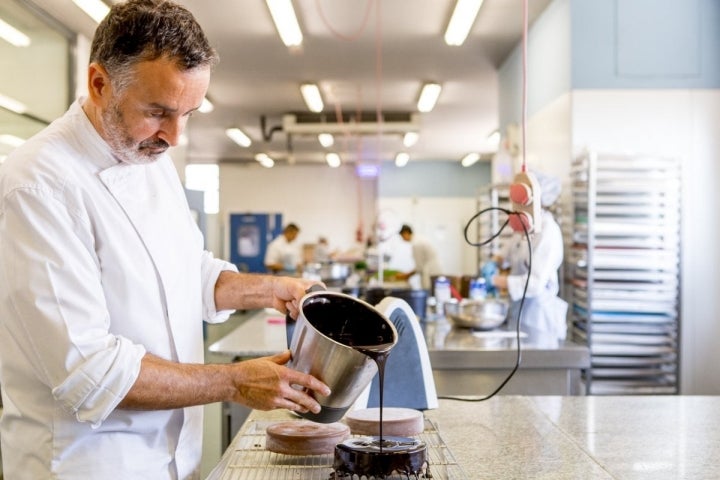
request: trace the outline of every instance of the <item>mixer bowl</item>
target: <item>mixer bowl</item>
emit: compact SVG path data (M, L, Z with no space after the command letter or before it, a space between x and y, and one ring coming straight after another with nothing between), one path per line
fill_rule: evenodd
M464 299L459 301L455 300L448 301L444 305L444 312L447 319L455 326L465 328L470 328L478 330L491 330L497 328L505 321L509 306L507 301L495 298L489 298L485 299Z

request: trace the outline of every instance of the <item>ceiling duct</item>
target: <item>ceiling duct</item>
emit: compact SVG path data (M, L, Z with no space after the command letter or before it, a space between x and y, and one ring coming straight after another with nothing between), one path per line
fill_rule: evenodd
M419 113L401 112L386 112L382 114L382 121L378 121L376 112L362 112L358 114L343 113L340 118L330 113L303 113L284 114L282 129L287 135L317 135L321 133L362 135L393 134L402 135L410 131L418 132L420 128L420 117Z

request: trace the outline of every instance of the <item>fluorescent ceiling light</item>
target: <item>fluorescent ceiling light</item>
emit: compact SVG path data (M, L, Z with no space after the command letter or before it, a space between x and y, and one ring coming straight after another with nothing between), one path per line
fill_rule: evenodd
M337 168L341 165L341 161L340 157L337 153L331 152L326 154L326 160L329 166L333 168Z
M327 133L322 133L318 135L318 139L321 145L326 148L331 147L334 143L334 138L331 134Z
M411 147L412 146L417 142L419 138L419 134L418 132L410 131L405 134L403 138L403 145L407 148Z
M467 37L475 21L478 12L484 0L458 0L448 25L444 38L447 44L453 46L458 46L463 44Z
M0 94L0 107L4 108L19 114L23 114L27 111L27 107L22 103L10 97Z
M73 0L73 2L96 22L99 23L108 13L110 9L107 4L100 0Z
M462 166L464 167L468 167L474 164L480 159L480 155L477 153L473 152L466 155L461 161Z
M401 152L396 155L395 161L395 165L398 167L403 167L408 164L409 158L409 154L405 152Z
M227 136L240 146L245 147L249 147L252 142L250 138L241 130L238 128L230 128L225 131Z
M301 88L301 93L306 104L309 110L317 113L322 111L324 107L323 101L319 90L318 86L314 84L302 84L300 88Z
M275 162L274 161L271 157L264 153L259 153L255 155L255 160L259 162L263 167L267 168L271 168L273 167Z
M25 141L25 139L13 135L7 134L0 134L0 143L8 145L12 147L18 147L22 145Z
M0 20L0 38L2 38L11 44L17 47L26 47L30 45L31 41L29 37L23 33L1 19Z
M435 83L428 83L423 86L417 105L418 111L425 113L430 112L434 107L440 94L442 88L439 84Z
M204 97L202 102L199 108L198 109L199 112L204 113L208 113L213 111L214 110L214 106L210 100L206 97Z
M303 38L291 0L266 0L269 9L274 23L283 43L288 47L292 47L301 45Z

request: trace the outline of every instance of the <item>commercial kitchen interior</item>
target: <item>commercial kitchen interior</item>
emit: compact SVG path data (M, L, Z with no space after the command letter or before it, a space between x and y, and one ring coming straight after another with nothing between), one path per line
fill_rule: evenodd
M196 16L222 57L207 94L215 110L197 114L189 123L186 142L171 153L188 190L205 192L197 215L209 249L218 257L231 257L231 214L260 213L277 214L301 226L300 241L311 244L324 235L338 250L348 250L371 234L380 214L390 212L394 221L413 225L417 233L433 241L448 275L476 275L479 253L463 240L463 227L477 211L488 189L508 182L522 142L522 77L527 72L527 116L525 139L528 166L562 177L561 217L566 246L564 297L572 303L572 254L577 160L587 152L600 158L672 158L679 167L677 286L676 388L675 395L720 395L716 339L720 336L717 240L720 236L718 189L720 146L720 3L716 0L531 0L526 70L522 60L522 0L485 0L465 43L449 47L442 39L455 2L450 0L293 0L304 36L302 47L286 47L280 40L265 2L245 0L181 0ZM0 18L24 34L16 44L2 36L0 44L0 162L17 144L63 113L72 100L82 93L90 39L96 23L71 0L2 0ZM208 464L217 463L222 447L218 432L222 414L218 405L206 407ZM321 113L310 113L300 94L301 83L317 82L326 103ZM421 85L433 81L443 88L432 111L422 113L415 104ZM335 149L326 149L316 140L322 123L336 127ZM249 146L236 145L224 133L230 127L242 129L252 139ZM372 131L357 134L347 122L359 110ZM207 346L228 333L236 324L207 328ZM324 157L330 151L340 152L341 166L332 169ZM419 131L416 145L402 146L402 133ZM198 167L211 166L209 183L197 175ZM275 159L271 168L259 164L258 153ZM408 153L407 164L396 163L396 153ZM466 154L474 154L474 162L461 163ZM305 120L309 134L298 128ZM387 121L376 122L379 111ZM489 140L496 131L501 140Z

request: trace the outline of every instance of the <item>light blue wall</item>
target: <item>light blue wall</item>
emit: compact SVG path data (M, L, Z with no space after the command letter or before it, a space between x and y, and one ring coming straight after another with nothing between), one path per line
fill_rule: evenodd
M531 27L528 38L528 92L527 101L529 117L562 94L574 89L607 89L720 88L720 0L554 0ZM503 127L521 120L522 90L521 47L520 43L499 69L499 124Z
M528 117L554 99L570 90L571 69L571 59L570 0L557 0L549 5L542 15L533 25L528 34L527 75L527 101ZM519 124L522 114L522 57L521 44L512 53L499 69L499 124L503 126L514 122ZM517 15L522 15L519 9Z
M720 0L571 0L572 61L572 89L685 88L720 88Z
M437 161L438 162L426 161L424 162L411 162L404 167L398 168L391 162L384 162L378 181L378 192L380 197L475 197L480 186L491 183L491 165L487 162L479 162L469 167L462 167L459 162Z

